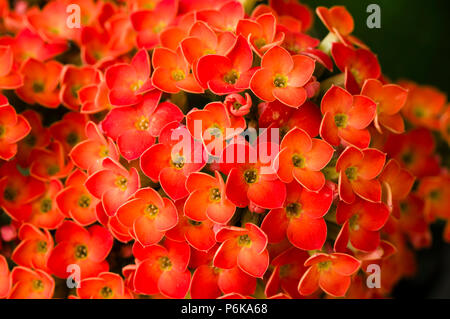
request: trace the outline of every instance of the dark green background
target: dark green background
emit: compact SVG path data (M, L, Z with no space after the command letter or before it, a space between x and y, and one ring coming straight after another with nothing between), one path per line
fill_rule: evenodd
M384 74L394 80L406 78L422 84L434 85L448 94L449 86L449 60L450 44L449 40L450 20L450 0L320 0L301 0L300 2L309 5L311 9L320 6L330 7L334 5L345 5L354 18L355 22L354 34L364 41L378 56ZM381 11L381 29L369 29L366 24L367 17L371 14L366 12L367 6L372 3L380 5ZM321 38L328 32L317 17L314 24L314 34Z

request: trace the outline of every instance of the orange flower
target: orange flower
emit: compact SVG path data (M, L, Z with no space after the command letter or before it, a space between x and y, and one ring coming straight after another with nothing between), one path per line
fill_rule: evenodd
M253 76L250 83L251 90L260 98L265 101L273 101L277 99L281 102L289 106L297 108L305 102L307 95L304 85L308 83L314 71L315 63L313 59L303 55L297 55L291 56L288 51L278 46L274 46L266 52L262 58L261 67Z

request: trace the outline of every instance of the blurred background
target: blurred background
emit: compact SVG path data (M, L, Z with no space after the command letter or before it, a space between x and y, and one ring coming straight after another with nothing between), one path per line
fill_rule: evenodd
M312 8L319 6L330 7L336 5L344 5L353 16L355 21L355 29L353 34L363 40L379 58L383 74L395 81L401 79L409 79L420 84L430 84L448 94L450 86L449 62L450 42L450 0L434 0L428 1L416 0L302 0L300 2L308 5ZM442 241L443 224L439 223L432 225L433 243L430 248L416 252L418 274L414 279L401 281L393 292L393 298L450 298L450 245ZM366 12L368 4L379 4L381 11L381 29L369 29L366 24L367 17L371 14ZM326 35L327 31L318 18L314 21L314 36L322 38ZM450 156L448 146L444 145L442 150L446 158Z

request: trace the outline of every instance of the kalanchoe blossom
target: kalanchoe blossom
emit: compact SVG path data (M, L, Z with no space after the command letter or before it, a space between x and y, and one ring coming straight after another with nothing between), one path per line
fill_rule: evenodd
M278 168L277 175L284 183L290 183L294 179L310 191L319 191L325 183L325 178L323 173L319 171L326 166L334 153L334 149L325 141L318 139L311 139L306 132L298 128L294 128L285 135L280 146L280 152L277 156L278 163L277 164Z
M186 187L190 194L186 201L184 208L184 214L191 219L198 221L203 221L209 218L213 223L226 224L231 219L235 211L235 205L230 200L226 198L225 191L225 184L219 172L215 170L215 177L202 173L192 172L186 180Z
M200 85L205 89L209 88L214 93L220 95L235 93L248 89L251 78L256 69L252 67L253 56L250 46L244 37L238 36L233 48L224 56L215 54L208 54L199 59L196 72Z
M276 171L272 166L276 155L273 151L278 150L278 146L271 143L261 143L256 147L243 143L238 142L229 145L225 148L221 156L220 163L220 171L228 176L226 184L226 195L232 203L239 207L246 207L251 202L260 207L268 209L278 208L282 206L286 197L286 187L284 183L280 181L276 175Z
M329 254L319 253L312 256L305 262L305 266L309 268L304 274L299 283L298 289L300 294L305 295L309 295L315 292L319 287L327 293L333 296L340 297L344 296L350 286L351 280L350 276L354 274L359 269L361 262L355 258L349 255L340 253L335 253Z
M323 117L320 129L320 134L323 139L334 146L338 146L342 141L360 148L365 148L369 146L370 140L370 133L366 128L371 123L375 116L376 112L376 106L375 102L365 96L357 95L352 96L349 92L337 86L333 85L326 93L323 98L321 104L321 110Z
M154 245L144 248L138 244L133 245L134 256L139 260L134 277L134 288L136 292L152 295L160 293L170 298L184 298L189 290L191 275L187 267L190 257L190 247L185 243L179 243L169 240L165 240L164 246Z
M0 59L1 63L0 74L0 89L16 89L20 87L24 84L23 80L23 76L14 68L14 57L13 52L11 46L0 45Z
M66 221L57 229L55 237L57 244L52 251L48 260L47 265L53 275L62 278L67 278L71 273L67 271L67 266L74 263L80 267L80 279L88 278L109 270L109 265L105 260L111 250L113 242L113 238L107 229L97 225L91 226L88 230L71 221Z
M27 103L32 104L36 103L48 108L57 108L60 103L59 94L60 74L63 68L63 65L53 60L44 63L33 58L29 58L21 65L21 72L23 76L24 85L16 89L16 93L21 99Z
M30 125L24 116L16 114L15 110L8 102L5 96L0 95L0 160L8 160L15 156L17 152L17 142L23 139L27 136L31 129Z
M152 75L152 84L157 88L164 92L171 93L178 93L180 90L191 93L203 93L205 89L203 89L190 71L190 67L184 56L180 47L175 52L166 48L155 48L153 52L152 61L154 71Z
M139 50L129 64L123 63L115 64L107 69L105 75L106 83L109 90L109 99L111 104L117 106L127 106L136 104L142 100L142 94L153 89L152 83L149 77L150 75L150 59L146 50Z
M98 84L100 81L100 74L98 70L90 66L78 67L70 65L66 65L61 72L61 81L60 100L64 106L71 110L78 111L81 105L78 92L82 88L87 85Z
M107 272L105 272L98 275L99 277L87 278L81 281L79 286L77 290L77 295L82 299L129 299L133 297L128 291L124 284L123 280L118 274Z
M87 116L79 113L74 112L70 112L65 114L62 120L54 123L49 129L52 137L63 145L66 152L70 152L72 148L86 138L85 131L85 127L88 121Z
M374 124L378 131L380 131L382 126L394 133L403 133L405 129L403 119L399 113L406 101L408 95L408 91L397 85L393 84L388 84L384 85L379 81L375 79L368 79L364 84L361 91L361 95L364 95L372 99L377 105L377 111L374 120Z
M2 279L0 282L0 299L6 298L8 296L11 289L11 279L7 261L5 257L2 255L0 255L0 275Z
M386 154L376 149L371 149L359 150L354 147L348 147L340 156L336 164L336 170L339 174L339 193L340 199L346 203L352 203L356 200L356 195L366 200L373 202L381 202L381 184L376 178L381 172L385 163Z
M222 243L216 252L213 263L215 267L229 269L237 266L246 273L254 277L262 278L269 264L269 255L267 249L267 236L259 227L251 223L247 223L244 228L231 226L222 228L217 232L216 237L217 241Z
M232 0L227 2L215 10L202 10L197 13L197 19L205 22L211 26L215 31L235 31L240 20L244 18L244 9L242 4L238 1Z
M345 88L352 94L359 94L364 81L368 79L378 79L381 74L381 69L377 57L370 51L366 49L353 49L341 43L334 42L332 46L331 52L337 66L345 75Z
M176 122L171 122L163 128L159 137L159 143L152 146L143 153L140 159L140 165L144 174L154 181L159 181L163 189L174 201L185 197L189 194L184 183L190 173L198 171L202 169L206 163L204 157L204 147L200 142L194 141L186 127L180 125Z
M48 271L47 264L48 258L53 248L53 238L48 230L41 230L32 224L24 223L19 230L18 236L21 241L19 245L15 249L11 257L15 263L21 266L29 268L40 269L44 271Z
M230 115L223 103L213 102L208 104L201 110L194 108L186 115L186 125L190 133L194 138L194 139L202 141L208 153L216 157L220 156L227 144L227 141L239 134L246 128L246 122L242 117L238 118Z
M273 209L267 214L261 226L262 230L267 234L269 242L279 242L284 239L286 235L290 242L296 247L305 250L310 250L321 249L327 237L327 229L325 221L322 217L327 213L331 205L333 198L333 192L331 187L326 185L317 193L309 191L294 181L287 185L287 194L286 201L283 208Z
M30 167L30 174L34 177L41 180L45 181L49 180L53 178L63 178L69 175L73 168L72 162L66 159L66 154L64 150L63 145L59 141L54 141L47 148L35 149L31 152L30 157L31 164Z
M262 100L270 102L276 99L289 106L297 108L301 106L305 101L307 97L307 93L304 86L310 79L314 71L315 65L314 60L304 55L297 55L291 56L288 51L278 46L275 46L267 51L262 58L261 67L253 76L250 83L251 90Z
M302 298L298 291L297 284L306 270L304 263L309 257L308 253L294 247L290 247L274 258L271 263L274 267L273 271L267 282L265 290L265 295L268 297L276 297L279 290L286 292L291 298Z
M174 0L162 0L152 10L140 10L132 13L130 17L132 25L138 34L136 40L138 48L152 49L160 43L159 34L169 25L176 16L178 1Z
M269 13L258 16L254 21L249 19L243 19L238 22L236 29L236 33L242 35L249 40L252 46L253 51L261 57L265 52L274 46L281 45L284 39L284 32L278 32L276 27L277 23L276 19L274 15Z
M132 198L120 207L117 212L118 221L128 228L130 233L141 245L145 246L157 244L163 237L166 231L176 226L178 222L178 216L176 208L172 201L167 198L162 198L153 188L142 188L135 193Z
M239 94L234 93L236 94L230 94L225 97L224 104L228 112L237 117L247 115L250 111L251 105L252 107L252 101L250 95L247 93L245 93L245 97Z
M112 216L116 214L118 208L132 195L140 188L140 179L136 168L132 167L128 170L118 163L110 158L105 158L102 163L103 168L97 171L86 180L85 185L90 194L91 194L98 199L101 199L102 203L107 215Z
M22 222L26 221L32 213L32 202L41 196L45 191L45 183L31 176L25 176L18 170L15 161L10 161L0 167L0 193L0 207L14 220Z
M77 144L69 154L70 158L75 165L81 169L86 170L90 173L94 172L102 168L102 163L104 159L108 157L117 162L119 158L119 152L116 145L111 138L105 138L100 131L97 125L92 122L88 122L85 127L87 139Z
M217 244L216 243L214 228L215 224L211 221L207 219L201 221L197 221L186 216L184 213L185 200L182 199L175 202L178 213L178 224L166 233L167 238L179 242L186 242L196 250L199 251L204 252L208 251Z
M61 212L67 217L84 226L94 223L97 219L95 208L99 201L98 199L94 197L89 193L84 185L88 176L82 170L75 170L66 180L64 189L59 192L56 197L56 203Z
M129 160L133 160L139 158L145 150L154 144L156 137L160 135L162 128L169 122L176 121L180 122L183 118L183 114L177 106L169 102L165 102L158 104L161 96L161 92L157 90L152 91L144 94L142 101L138 104L134 106L116 108L111 111L102 122L101 126L106 135L116 141L122 156Z
M343 224L342 228L335 242L335 251L345 251L348 240L357 249L367 252L373 251L378 247L380 240L380 235L379 231L385 224L389 215L389 211L386 205L382 203L374 203L366 201L362 199L357 199L353 204L347 204L341 200L338 205L336 215L336 219L339 224Z
M35 270L17 265L11 272L12 287L7 299L49 299L53 296L55 285L54 279L47 273L39 269Z

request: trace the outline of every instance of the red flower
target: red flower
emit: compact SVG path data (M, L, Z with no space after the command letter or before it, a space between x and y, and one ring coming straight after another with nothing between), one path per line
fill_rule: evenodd
M307 252L291 247L286 250L273 259L271 263L274 267L273 271L267 282L265 290L265 294L268 298L276 296L279 291L286 292L291 298L302 298L298 291L298 283L302 276L306 270L304 266L305 261L310 257Z
M318 192L311 192L305 189L294 181L287 185L287 197L283 208L273 209L267 214L261 226L262 230L267 234L269 242L281 242L286 236L295 247L305 250L310 250L321 249L327 237L327 227L323 217L328 211L333 200L333 192L330 186L326 185Z
M244 36L250 43L254 52L260 56L263 56L264 52L275 46L281 45L284 39L284 32L277 32L277 21L274 15L270 13L259 15L255 20L245 19L240 20L236 28L236 34Z
M384 168L382 172L379 177L379 181L382 183L383 189L386 193L386 203L391 210L393 205L397 206L399 200L402 200L406 198L410 192L414 184L415 178L408 170L401 167L398 161L394 159L390 159ZM395 214L395 207L394 212Z
M119 161L119 153L117 147L111 138L106 139L101 133L97 125L92 122L88 122L85 127L87 139L77 144L72 150L69 155L73 163L81 169L86 170L91 173L102 169L102 163L105 158L108 157L115 161Z
M67 179L65 183L65 188L58 193L56 197L56 202L58 207L65 216L72 219L81 225L84 226L94 223L97 219L96 214L96 206L99 202L99 200L93 197L87 190L84 184L88 176L82 170L75 170Z
M186 186L190 194L186 201L184 208L184 214L191 219L198 221L203 221L209 218L213 223L226 224L231 219L235 211L235 205L225 197L225 184L219 172L215 170L215 178L207 174L194 172L190 174L186 181Z
M169 102L164 102L158 105L161 95L160 91L155 90L148 93L144 94L143 99L138 105L127 107L116 108L111 111L102 122L101 127L107 135L117 142L121 154L128 160L132 160L140 157L144 151L154 144L156 137L160 135L162 128L168 123L174 121L180 122L185 117L177 106Z
M165 126L160 135L159 139L159 143L152 146L143 153L140 159L140 165L142 170L151 180L160 182L162 188L174 201L185 197L189 194L184 183L191 172L199 171L204 167L205 163L203 156L204 150L202 144L194 141L186 127L180 125L176 122L172 122Z
M212 9L208 10L201 10L197 12L197 19L205 22L209 25L216 31L232 31L236 30L237 25L240 20L244 17L244 9L242 5L239 1L230 1L226 2L215 10Z
M292 56L284 49L277 45L266 52L262 58L261 67L254 75L251 80L250 85L251 90L261 99L265 101L273 101L276 99L289 106L297 108L301 106L305 101L307 97L307 93L304 86L310 79L314 71L315 65L314 60L303 55L296 55Z
M83 87L88 85L97 84L100 82L100 72L96 68L89 66L78 67L71 65L66 65L61 73L61 82L60 99L62 104L69 109L75 111L79 111L81 104L78 94L79 90Z
M380 66L377 58L371 51L364 49L353 49L341 43L334 42L332 46L331 52L337 66L341 71L345 73L345 88L352 94L360 94L360 89L366 79L378 79L381 74Z
M278 179L271 165L276 154L273 150L278 151L278 145L270 143L260 143L257 148L251 146L246 143L233 143L226 147L223 152L220 161L220 171L228 175L226 186L226 195L231 202L239 207L246 207L251 202L260 207L268 209L283 207L282 206L286 197L286 188L283 182ZM271 154L262 154L265 152Z
M200 85L205 89L209 88L214 93L220 95L234 93L242 91L249 87L250 80L256 69L252 67L253 58L251 49L246 39L239 35L234 46L225 56L213 54L207 54L200 58L197 64L197 75Z
M416 128L402 135L390 134L384 146L384 151L389 154L389 156L395 159L411 172L415 176L419 178L424 176L435 175L439 174L440 170L439 163L434 151L436 143L434 138L430 131L424 128Z
M46 43L41 36L28 28L23 28L14 38L7 36L5 36L0 39L0 44L11 45L11 48L14 54L14 59L20 68L21 63L25 61L28 57L32 57L40 61L45 61L51 59L67 50L68 47L66 43L55 42L51 43Z
M18 142L18 150L15 158L17 159L19 165L23 167L27 167L31 164L29 160L31 151L35 148L45 148L50 142L51 137L48 128L44 127L42 123L42 119L40 114L33 110L26 110L21 114L27 121L30 124L31 128L30 132L25 138Z
M269 0L269 4L276 12L276 13L282 17L286 17L286 16L294 18L296 20L300 21L302 29L302 31L306 31L312 26L313 22L313 14L311 11L306 5L302 4L295 0L286 0L282 1L274 0Z
M0 193L0 207L14 220L22 222L28 219L32 212L32 207L31 202L40 197L45 191L45 184L41 181L31 176L25 176L20 173L16 167L16 163L11 161L5 164L0 167Z
M0 89L15 89L20 87L24 84L21 74L15 70L14 65L14 57L13 52L10 46L0 45L0 59L1 63L0 72Z
M374 202L381 202L381 187L380 183L376 178L381 172L385 163L386 154L376 149L371 149L359 150L353 147L348 147L340 156L336 164L336 170L339 174L339 193L340 199L349 204L355 201L355 194L366 200Z
M176 15L178 7L178 1L172 0L162 0L150 10L142 10L134 12L130 15L130 18L134 29L138 32L137 39L137 44L139 48L152 49L160 43L159 34L173 21Z
M78 92L78 96L81 104L80 113L86 114L90 114L113 108L109 100L109 90L106 83L105 79L101 79L100 83L96 84L87 85L81 88Z
M309 135L303 130L298 128L294 128L287 133L283 139L280 146L281 150L277 157L278 161L277 163L278 167L277 175L284 183L290 183L294 178L303 186L312 191L319 191L325 183L325 178L323 173L319 171L326 166L333 156L334 150L327 142L319 139L311 139Z
M141 245L145 246L157 244L164 236L165 232L177 225L178 220L178 216L176 208L172 201L167 198L162 198L153 188L142 188L135 193L130 200L121 206L117 211L117 217L120 223L129 228L132 235Z
M350 285L351 281L350 276L354 274L359 269L361 262L355 258L349 255L340 253L335 253L329 254L319 253L312 256L305 262L305 266L309 267L300 280L298 288L301 295L309 295L315 292L320 287L323 291L332 296L341 297L345 295Z
M57 193L62 190L63 186L61 182L57 179L53 179L46 183L46 190L43 195L32 203L32 213L27 221L35 226L40 228L51 229L55 229L59 227L63 221L65 216L61 212L58 207L55 200Z
M86 180L85 185L88 191L95 197L101 200L106 213L110 216L114 216L120 206L126 202L128 198L138 190L140 186L140 180L136 168L131 167L129 171L127 170L119 163L109 158L105 158L102 163L103 168L97 171Z
M91 226L88 230L71 221L66 221L56 230L56 240L57 244L50 254L47 265L53 274L61 278L66 278L71 275L67 268L68 265L75 264L80 267L80 279L96 276L102 272L108 271L109 265L105 260L109 253L112 247L113 239L109 231L102 227L97 225Z
M319 133L319 129L322 117L320 110L315 104L307 100L300 108L296 109L289 107L277 100L267 103L261 103L259 106L259 126L262 127L273 128L280 128L280 139L293 128L297 127L307 132L310 137L316 137Z
M342 201L338 203L336 215L336 220L339 224L343 224L342 228L335 243L335 249L338 251L345 251L349 239L354 248L367 252L375 250L378 246L380 242L380 235L379 231L385 224L389 216L389 211L386 205L382 203L373 203L358 198L353 204L347 204Z
M24 101L29 104L33 104L37 103L48 108L56 108L60 105L59 92L59 88L60 74L63 68L63 65L53 60L44 63L33 58L28 58L22 65L20 69L24 79L23 86L17 89L16 90L17 95Z
M223 102L228 112L232 114L234 116L239 117L247 115L250 111L252 105L252 101L250 95L247 93L245 93L245 99L242 95L235 93L234 94L230 94L226 96L225 100Z
M40 269L47 272L47 260L53 248L53 238L48 230L44 230L42 231L34 225L25 223L20 227L18 236L21 241L19 245L15 249L11 257L14 262L20 266L31 268Z
M193 23L189 30L189 34L184 37L180 43L180 45L183 54L189 64L193 67L193 71L196 72L196 65L199 59L203 56L209 54L225 55L232 48L235 43L236 39L235 35L231 32L227 31L218 35L213 31L209 25L202 21L198 21Z
M128 291L124 284L123 278L114 273L109 272L99 273L98 277L88 278L82 280L77 290L77 295L82 299L129 299L133 297Z
M435 219L436 217L448 219L450 218L450 175L443 175L437 176L428 176L421 179L417 192L419 196L423 199L425 204L424 209L424 215L431 221Z
M324 116L320 128L320 134L322 138L334 146L338 146L342 140L359 148L365 148L369 146L370 140L370 134L366 127L371 123L375 116L376 112L376 104L369 98L359 95L352 96L349 92L337 86L333 85L325 94L321 103L321 111Z
M223 103L217 102L212 102L208 104L201 110L194 108L186 115L186 125L191 135L197 140L202 141L208 153L214 156L220 156L223 150L226 146L226 141L236 135L240 134L246 127L246 121L242 118L237 118L230 116Z
M8 299L51 299L53 295L55 286L53 278L45 272L39 269L34 271L28 268L17 266L11 271L12 288L8 297Z
M197 81L194 76L190 71L190 67L183 54L180 47L176 51L176 52L166 48L155 48L152 57L152 62L154 69L152 76L152 82L155 87L167 93L177 93L181 90L191 93L203 93L204 90Z
M423 126L433 130L439 130L439 118L443 111L445 110L447 101L447 95L431 86L420 86L412 82L408 82L404 81L399 83L403 87L408 90L408 97L402 111L403 115L413 124L417 126Z
M135 257L140 261L137 265L136 271L134 277L134 287L137 292L151 295L160 293L165 296L171 298L184 298L189 290L191 275L187 268L190 257L190 247L185 243L179 243L169 240L165 240L164 246L154 245L143 248L136 244L133 247Z
M216 244L214 228L215 224L211 221L207 219L201 221L197 221L189 218L182 212L185 205L185 200L180 200L175 203L178 213L178 224L166 233L167 238L179 242L186 242L199 251L203 252L208 251Z
M379 80L373 79L367 79L364 84L361 91L361 95L364 95L372 99L377 105L377 111L374 120L374 125L381 134L381 129L380 125L392 132L398 134L404 132L404 124L403 119L399 113L406 101L408 95L408 91L397 85L393 84L389 84L383 85Z
M0 160L8 160L12 158L16 155L17 151L17 142L18 142L27 136L31 129L30 125L26 118L21 115L17 115L15 109L10 105L8 103L7 98L0 94Z
M235 294L250 295L255 292L257 279L245 273L237 266L230 269L221 269L213 266L212 263L213 256L217 249L216 247L203 254L205 260L201 260L199 265L193 263L193 259L200 254L194 250L191 257L190 268L197 268L193 274L190 290L191 296L194 299L217 298L224 294Z
M136 53L130 64L122 63L115 64L107 69L105 74L106 84L110 91L109 94L109 99L112 105L119 106L127 106L136 104L142 100L142 94L149 91L153 88L150 78L150 60L147 51L142 49Z
M367 49L367 46L364 44L357 38L351 34L354 29L354 21L351 15L344 6L334 6L329 9L320 6L316 8L316 13L330 33L334 36L333 40L338 40L350 48L353 45ZM327 52L330 48L326 48Z
M2 278L2 280L0 280L0 299L5 298L9 295L11 289L12 283L7 261L5 257L2 255L0 255L0 278Z
M229 269L237 266L246 273L254 277L262 278L268 267L269 263L269 255L266 248L268 240L266 234L257 226L251 223L247 223L244 228L231 226L225 227L219 230L216 235L216 240L222 243L216 252L214 259L214 266L225 269Z
M55 141L50 144L48 148L36 148L31 152L30 157L31 164L30 169L30 174L34 177L41 180L45 181L49 180L53 178L63 178L70 174L73 168L72 162L66 160L66 156L62 143Z
M73 147L83 140L86 139L85 128L88 120L87 116L76 112L69 112L64 115L63 119L57 122L53 123L50 127L50 131L53 138L58 141L63 145L66 152L70 152Z

